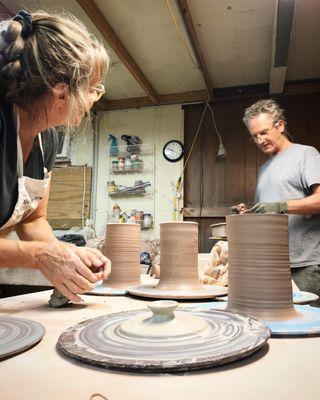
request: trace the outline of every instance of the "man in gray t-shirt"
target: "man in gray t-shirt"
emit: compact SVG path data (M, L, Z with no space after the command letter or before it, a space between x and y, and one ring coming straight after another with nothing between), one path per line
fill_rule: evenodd
M289 241L291 270L293 279L301 290L307 290L320 295L320 154L314 147L291 143L287 137L286 122L283 111L274 100L261 100L246 109L243 120L248 129L253 140L261 151L270 156L270 159L260 168L255 197L256 204L251 208L253 213L289 213Z

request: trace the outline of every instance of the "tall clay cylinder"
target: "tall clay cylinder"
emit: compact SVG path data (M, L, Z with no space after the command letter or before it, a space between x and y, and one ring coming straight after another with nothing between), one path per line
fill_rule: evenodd
M280 320L296 318L298 314L293 307L291 279L289 256L288 229L288 216L279 214L248 214L227 216L227 226L229 261L228 294L227 310L248 315L265 320Z
M156 288L160 290L202 290L199 280L198 273L198 224L194 222L166 222L160 224L160 280Z
M111 273L108 278L104 283L104 286L115 288L126 288L132 286L140 285L140 259L141 237L141 229L139 224L127 224L109 223L106 228L106 239L102 250L103 254L110 259L112 264L111 269Z

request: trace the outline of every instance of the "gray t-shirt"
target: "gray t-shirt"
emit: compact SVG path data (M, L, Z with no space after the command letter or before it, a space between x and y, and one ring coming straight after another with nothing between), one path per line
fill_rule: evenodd
M272 157L260 168L257 186L255 196L255 202L270 202L290 200L303 198L312 194L311 190L311 186L315 184L320 184L320 154L314 147L297 144L294 144L278 154ZM302 267L316 264L320 264L320 214L318 215L289 215L289 238L290 260L291 267Z

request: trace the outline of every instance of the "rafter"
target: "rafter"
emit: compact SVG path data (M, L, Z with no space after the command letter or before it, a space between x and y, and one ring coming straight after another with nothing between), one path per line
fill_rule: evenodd
M272 93L283 93L287 68L287 64L293 18L294 14L295 0L277 0L276 2L273 37L272 51L270 75L269 92Z
M209 74L201 48L197 35L193 22L189 7L188 8L187 0L177 0L178 5L182 15L187 32L198 63L201 69L203 75L207 90L212 98L213 96L213 86Z
M153 104L157 104L157 99L158 95L150 83L145 76L142 71L110 25L101 12L92 0L77 0L77 2L83 9L96 26L104 38L133 76L150 99Z
M147 97L138 97L134 98L111 100L101 99L98 104L94 106L95 111L108 111L124 109L138 108L154 106L151 100ZM208 100L208 94L206 90L200 90L196 91L192 91L172 94L158 95L158 104L156 104L160 106L166 105L181 104L197 102L204 102Z

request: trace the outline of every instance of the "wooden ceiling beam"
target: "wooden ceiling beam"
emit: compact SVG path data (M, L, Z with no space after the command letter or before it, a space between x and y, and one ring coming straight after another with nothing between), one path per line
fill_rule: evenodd
M213 97L213 87L205 61L201 48L197 35L193 22L189 7L188 8L187 0L177 0L178 5L189 37L190 42L195 54L198 63L201 69L204 79L207 90L212 99Z
M134 77L153 104L157 104L158 96L151 84L147 79L140 68L106 19L92 0L77 0L77 3L81 6L88 16L93 22L104 38L133 76Z
M95 105L94 108L95 111L108 111L126 109L147 107L154 106L151 100L147 97L138 97L134 98L111 100L104 99ZM199 90L193 91L170 94L158 95L158 101L157 106L192 103L201 102L206 102L208 98L208 94L206 90Z
M276 3L274 20L272 49L269 85L269 92L272 94L283 93L285 83L287 68L287 64L290 42L291 33L294 14L295 0L277 0Z
M95 111L107 111L154 106L148 97L141 97L135 98L109 100L103 98L93 106ZM186 104L191 103L202 103L208 101L208 94L206 90L195 91L171 94L159 95L159 101L158 105ZM282 95L287 96L318 94L320 93L320 80L313 80L311 81L285 82L284 90ZM266 90L261 92L250 93L235 95L228 95L221 97L216 96L211 100L215 103L242 99L246 99L254 101L257 99L269 97Z

